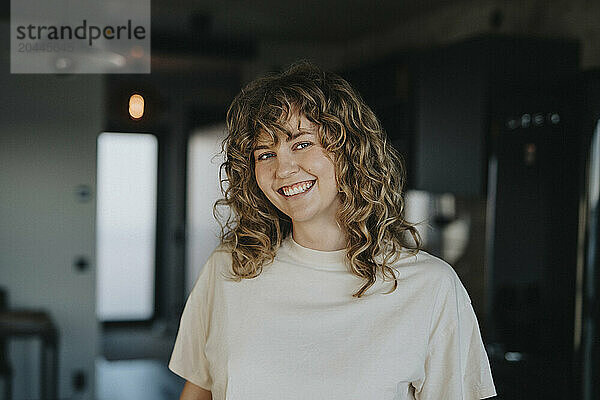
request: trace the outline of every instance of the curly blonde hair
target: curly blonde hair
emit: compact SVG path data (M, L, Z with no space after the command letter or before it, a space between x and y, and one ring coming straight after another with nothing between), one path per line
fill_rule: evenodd
M379 271L385 280L393 280L394 285L389 294L397 288L396 271L390 267L397 260L402 250L413 256L421 248L421 239L415 227L404 219L404 201L402 193L406 174L401 156L387 141L385 132L374 114L348 82L335 74L323 71L308 62L299 62L281 73L257 79L250 83L236 96L227 112L227 136L221 145L225 158L220 170L221 189L224 197L216 202L213 211L221 226L221 243L231 250L233 280L238 280L257 277L262 271L263 266L272 262L279 247L292 230L292 221L271 203L258 187L255 176L253 152L259 133L266 132L274 138L276 132L284 132L283 124L292 112L298 112L317 125L319 141L325 150L332 155L342 205L336 215L337 222L347 234L346 255L351 272L364 280L364 285L352 296L360 298L376 281ZM227 206L230 212L222 224L218 206ZM228 178L223 179L223 170Z

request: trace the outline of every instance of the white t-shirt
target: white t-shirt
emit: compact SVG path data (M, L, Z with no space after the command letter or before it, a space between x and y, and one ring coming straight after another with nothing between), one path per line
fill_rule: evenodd
M349 272L344 262L345 250L330 252L317 251L300 246L289 235L273 260L258 277L237 282L224 278L231 269L231 253L218 249L212 254L204 267L186 304L169 366L172 371L193 383L211 391L214 400L291 400L295 399L384 400L427 399L436 400L483 399L496 394L487 357L469 296L452 268L443 261L422 251L415 256L406 256L394 265L399 274L398 288L390 294L385 294L393 283L379 280L359 299L351 296L364 284L362 280Z

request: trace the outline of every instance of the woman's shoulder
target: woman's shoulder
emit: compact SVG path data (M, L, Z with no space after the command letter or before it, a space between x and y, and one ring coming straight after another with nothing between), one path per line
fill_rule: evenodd
M394 267L401 271L403 270L410 269L419 274L426 274L431 277L448 278L454 278L455 272L451 265L442 259L429 253L421 249L413 253L403 249L403 251L398 258L398 261L394 263Z
M232 250L230 245L222 243L215 247L209 258L215 258L213 259L219 260L226 259L231 260L231 258Z
M221 276L225 276L227 272L231 270L232 260L232 254L230 249L225 245L221 244L214 248L208 257L200 270L197 281L213 282Z
M394 264L394 268L399 274L401 279L410 279L414 281L420 281L429 286L433 286L437 288L445 287L449 289L457 287L462 287L460 280L453 267L446 261L423 250L420 250L415 254L403 256Z

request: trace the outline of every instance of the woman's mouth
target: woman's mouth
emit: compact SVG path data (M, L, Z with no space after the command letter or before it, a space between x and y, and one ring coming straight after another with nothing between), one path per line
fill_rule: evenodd
M315 179L310 181L305 181L297 183L293 185L283 187L277 190L282 195L287 198L296 196L308 192L313 186L316 181Z

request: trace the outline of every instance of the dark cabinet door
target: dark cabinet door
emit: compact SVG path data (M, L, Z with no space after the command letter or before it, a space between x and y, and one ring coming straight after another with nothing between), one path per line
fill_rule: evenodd
M512 117L505 118L494 140L491 169L495 184L491 200L494 207L491 262L490 266L491 304L488 325L488 341L491 345L491 363L501 399L556 399L573 398L573 360L574 312L579 186L581 176L578 135L563 122L556 110L529 114L525 111Z

